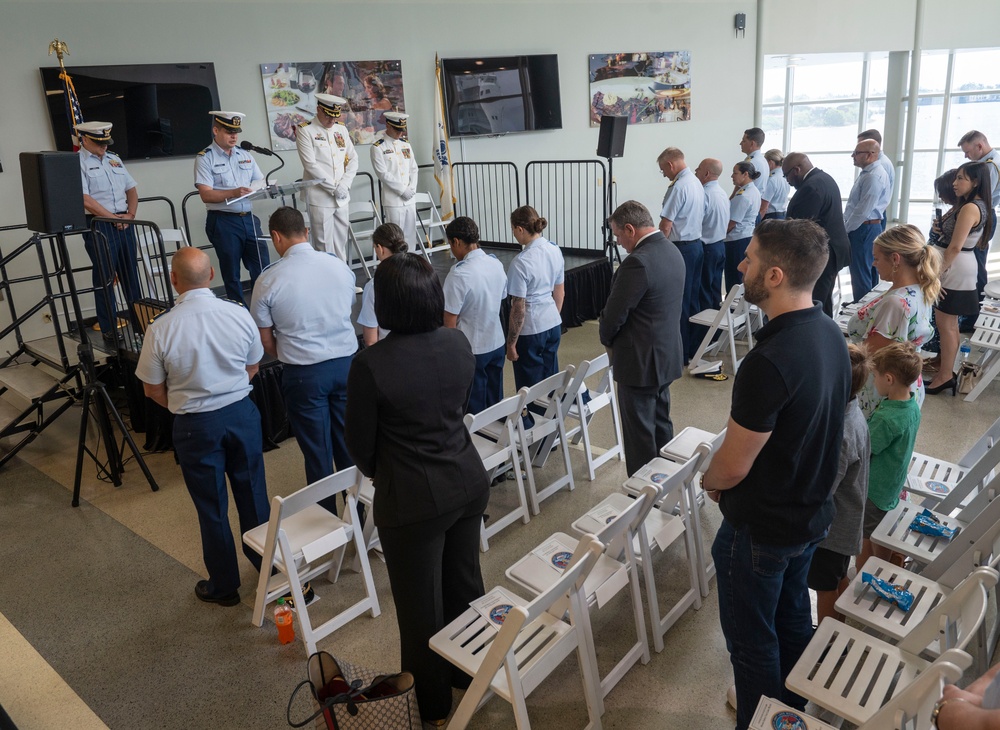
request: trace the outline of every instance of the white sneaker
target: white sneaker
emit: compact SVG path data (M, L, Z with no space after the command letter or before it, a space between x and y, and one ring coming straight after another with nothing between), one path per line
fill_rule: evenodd
M735 685L731 685L727 690L726 697L727 704L735 711L737 708L737 700L736 689Z

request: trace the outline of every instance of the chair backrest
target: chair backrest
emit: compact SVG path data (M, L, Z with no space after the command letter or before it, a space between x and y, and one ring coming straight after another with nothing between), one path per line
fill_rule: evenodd
M994 533L1000 522L1000 499L993 499L961 529L957 535L949 541L928 536L921 536L924 544L936 549L935 541L944 542L944 547L936 552L932 561L926 565L921 574L932 580L941 580L951 566L961 561L970 548L988 549L988 544L979 542L985 535ZM992 482L982 494L995 489Z
M947 496L939 504L935 509L942 514L946 515L961 509L964 521L968 521L975 514L982 510L986 504L995 498L997 484L994 484L993 473L1000 461L1000 444L995 444L986 450L968 470ZM976 494L964 509L962 504L970 494Z
M413 197L413 202L417 205L430 205L434 206L435 204L431 197L429 193L425 192L416 192Z
M319 480L285 497L275 496L272 501L272 506L276 507L282 518L286 518L328 497L345 492L345 498L354 499L348 490L360 485L363 476L354 465ZM276 510L272 507L272 521Z
M546 378L532 386L524 386L520 392L524 394L524 401L525 405L542 400L545 404L544 418L553 418L562 415L562 399L575 372L575 366L569 365L567 369Z
M558 617L565 615L566 603L561 600L574 590L581 591L585 580L603 552L605 547L594 534L585 534L579 541L568 565L559 578L546 590L540 594L526 606L528 622L533 621L547 611Z
M497 441L498 446L505 447L509 445L513 437L513 419L519 416L524 405L524 392L520 392L508 397L476 414L466 414L463 421L471 435L490 425L500 421L502 425Z
M988 591L995 586L1000 575L990 567L982 567L977 569L924 617L898 644L901 650L918 654L939 640L941 650L956 648L964 649L975 634L985 617L988 601Z
M976 568L986 565L996 570L1000 569L1000 519L986 530L965 549L957 559L953 559L954 550L945 555L945 551L923 569L922 575L949 588L954 588L971 574ZM964 545L968 542L960 537L959 542Z
M966 453L958 462L959 466L966 468L971 468L989 449L993 447L1000 438L1000 418L998 418L983 435Z
M585 380L601 372L602 376L594 393L600 395L606 393L613 387L611 376L610 358L606 352L590 360L584 360L576 368L573 380L569 385L566 392L570 399L576 398L578 393L586 388Z
M629 507L608 523L595 536L609 549L614 545L624 547L626 543L631 544L632 536L638 532L649 513L655 504L662 488L647 483L642 489L638 497L632 501ZM627 540L621 540L624 535Z
M940 698L945 684L957 682L972 663L972 657L964 651L951 649L942 654L932 665L928 667L865 722L857 730L921 730L932 727L931 717L935 706Z
M658 502L659 509L666 514L672 512L683 502L686 487L700 468L702 464L708 457L711 451L709 444L701 443L695 450L694 454L681 465L680 469L668 477L660 486L660 492Z

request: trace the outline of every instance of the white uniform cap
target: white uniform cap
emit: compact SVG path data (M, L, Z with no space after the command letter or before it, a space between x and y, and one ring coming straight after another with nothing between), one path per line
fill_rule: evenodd
M241 112L217 110L209 111L214 123L228 130L238 132L242 132L242 122L246 115Z

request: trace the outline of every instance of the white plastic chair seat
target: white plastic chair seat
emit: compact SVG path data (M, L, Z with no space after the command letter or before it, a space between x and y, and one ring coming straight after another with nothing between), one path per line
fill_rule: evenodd
M938 553L946 548L951 541L942 538L927 535L910 530L909 527L915 517L925 508L910 502L900 501L896 508L889 511L871 535L872 542L925 564L931 562ZM964 528L965 524L958 519L934 513L936 517L948 528Z
M716 437L716 433L689 426L685 428L670 441L660 449L660 456L671 461L682 462L686 461L693 456L701 443L709 443Z
M908 472L907 490L923 495L930 496L940 500L962 479L967 470L958 464L914 452L912 456ZM934 485L927 482L939 482L948 490L943 492Z
M283 526L288 534L290 546L294 553L295 568L299 568L327 554L349 542L353 534L353 527L318 505L313 505L281 521ZM257 552L263 554L265 547L269 523L264 523L244 534L244 542ZM275 565L283 572L287 572L288 567L285 563L280 551L275 553Z
M519 393L523 395L523 406L545 402L545 413L532 412L533 426L526 428L521 418L516 419L516 435L517 447L527 475L527 488L532 514L539 514L539 503L564 487L574 490L575 484L562 407L563 396L573 377L576 368L571 365L565 370L546 378L532 386L521 388ZM538 449L538 466L548 454L546 447L556 442L563 457L565 474L555 479L545 487L537 488L532 455Z

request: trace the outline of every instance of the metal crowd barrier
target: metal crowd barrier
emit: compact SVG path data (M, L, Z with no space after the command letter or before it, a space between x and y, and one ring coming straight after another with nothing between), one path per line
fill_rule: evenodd
M604 252L602 226L607 216L607 177L605 164L599 160L563 160L559 161L530 161L525 168L526 204L530 205L550 222L544 236L564 248Z

